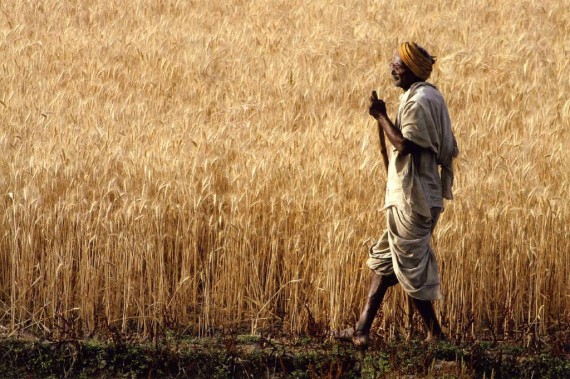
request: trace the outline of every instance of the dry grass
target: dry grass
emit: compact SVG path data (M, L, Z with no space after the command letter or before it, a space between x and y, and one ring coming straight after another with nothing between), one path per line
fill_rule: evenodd
M422 3L307 1L132 1L95 1L3 2L0 6L0 54L3 60L0 81L2 224L0 247L0 328L6 333L89 334L109 325L150 336L161 326L177 326L199 334L219 328L249 328L254 334L273 326L288 332L302 332L307 324L306 304L317 320L332 329L352 322L363 302L368 273L364 265L368 247L384 228L383 200L385 179L374 125L366 111L368 93L377 88L394 113L399 93L389 82L387 64L398 42L415 39L440 58L432 79L448 101L461 151L457 165L456 200L448 204L437 231L435 242L442 273L445 300L437 304L446 329L454 338L476 337L489 330L496 334L547 336L569 327L570 311L568 284L570 278L569 133L569 41L570 15L563 1L438 1ZM400 332L404 303L398 289L387 299L379 325L388 336Z

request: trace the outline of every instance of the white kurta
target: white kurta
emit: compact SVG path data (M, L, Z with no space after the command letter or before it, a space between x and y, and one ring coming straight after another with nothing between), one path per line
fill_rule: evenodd
M429 209L433 207L443 207L443 198L452 199L451 190L453 178L451 160L458 154L456 141L451 129L451 123L446 104L440 92L431 84L424 82L418 82L402 95L395 125L401 130L404 137L423 148L421 152L415 154L401 155L397 150L393 148L389 166L386 193L386 207L394 205L408 214L412 211L425 216L431 215ZM443 168L441 177L438 168L439 164Z

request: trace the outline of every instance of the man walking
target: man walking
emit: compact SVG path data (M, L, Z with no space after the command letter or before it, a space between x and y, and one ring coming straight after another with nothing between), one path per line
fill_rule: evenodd
M427 329L429 340L445 338L434 311L432 301L441 298L438 266L430 244L430 239L443 207L443 198L452 199L451 189L453 182L452 159L458 155L457 144L451 128L451 124L446 104L440 92L432 84L425 82L430 76L435 59L423 48L412 42L406 42L399 46L398 52L391 62L391 75L395 85L404 90L394 124L387 115L385 103L373 93L370 99L369 114L377 120L380 134L384 133L393 146L388 168L385 209L386 209L387 228L377 243L371 247L367 265L372 270L370 289L364 309L352 333L352 340L355 345L365 348L368 344L371 325L389 287L400 284L420 314Z

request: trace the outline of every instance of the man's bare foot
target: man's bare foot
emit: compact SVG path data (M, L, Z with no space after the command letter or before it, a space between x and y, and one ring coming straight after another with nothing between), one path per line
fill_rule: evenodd
M447 341L446 335L442 333L438 334L434 334L430 333L426 338L424 341L424 342L429 343L434 343L443 341Z
M368 348L369 342L369 334L364 332L356 331L352 337L352 341L355 347L363 350Z
M367 349L369 342L369 334L362 331L356 330L352 327L351 327L338 331L331 331L331 337L342 341L351 342L358 348L363 349Z
M331 337L343 341L348 341L346 342L352 341L353 335L354 337L355 332L353 327L350 327L345 329L338 331L337 330L331 331Z

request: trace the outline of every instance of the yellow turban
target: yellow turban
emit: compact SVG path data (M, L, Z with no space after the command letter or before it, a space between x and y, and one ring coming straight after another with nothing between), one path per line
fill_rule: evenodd
M435 61L426 51L413 42L406 42L401 44L398 51L401 59L408 68L419 78L424 81L428 79L432 71L432 67Z

